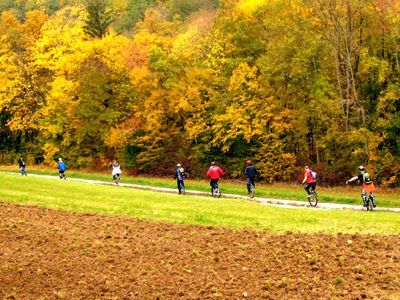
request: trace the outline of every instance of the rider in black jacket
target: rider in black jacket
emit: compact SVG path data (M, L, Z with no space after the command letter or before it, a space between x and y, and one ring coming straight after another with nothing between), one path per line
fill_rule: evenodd
M246 163L247 165L244 172L247 177L247 186L248 192L250 195L251 190L251 186L252 184L254 188L255 186L255 178L258 173L257 169L256 168L253 164L252 161L248 160Z

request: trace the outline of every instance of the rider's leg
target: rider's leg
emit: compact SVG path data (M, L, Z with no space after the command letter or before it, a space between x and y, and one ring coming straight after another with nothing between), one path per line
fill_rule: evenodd
M363 206L366 207L367 205L367 198L365 189L363 187L361 196L363 201Z
M218 179L211 179L210 182L211 188L211 192L213 192L213 189L217 187L218 185Z
M249 178L247 178L247 186L248 194L252 193L251 192L251 179Z
M253 177L251 177L249 178L251 183L254 188L255 188L255 178Z
M116 184L119 184L120 174L119 173L115 173L117 174L113 175L113 178Z
M311 184L312 191L315 192L316 190L316 182L315 182Z
M370 192L371 202L372 200L373 207L376 207L376 203L374 195L374 192Z
M307 183L305 187L305 189L307 193L307 194L309 197L311 193L310 192L310 187L313 186L309 183Z
M178 179L177 178L177 181L178 191L180 195L182 193L183 181Z

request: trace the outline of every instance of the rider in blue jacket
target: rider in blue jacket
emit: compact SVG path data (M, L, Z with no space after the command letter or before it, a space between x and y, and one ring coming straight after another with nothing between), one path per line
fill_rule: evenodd
M62 160L62 158L59 158L58 166L59 174L60 179L66 179L65 173L66 169L66 165Z
M184 180L186 177L186 172L189 173L191 173L189 169L185 169L182 165L178 163L176 166L175 174L174 177L177 181L178 190L179 194L183 194L181 193L184 192Z

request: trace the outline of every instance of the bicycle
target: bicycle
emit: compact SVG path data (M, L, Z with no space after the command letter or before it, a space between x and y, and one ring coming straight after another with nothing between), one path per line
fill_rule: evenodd
M249 185L250 189L249 196L252 200L254 198L255 194L255 187L254 185L250 183L250 187Z
M121 178L120 179L120 174L116 174L114 175L113 176L114 182L115 182L117 186L120 182Z
M376 206L375 202L374 197L370 194L367 199L365 196L365 200L363 196L363 199L364 205L367 209L367 211L373 211L373 210Z
M211 193L214 198L218 198L221 197L221 192L219 186L217 182L213 183L212 184Z
M179 194L185 195L185 188L183 182L184 181L178 181L178 188Z
M318 196L315 190L310 192L310 195L307 196L309 204L314 207L317 206L318 202L319 201Z
M22 176L27 176L26 168L25 167L21 167L20 170Z

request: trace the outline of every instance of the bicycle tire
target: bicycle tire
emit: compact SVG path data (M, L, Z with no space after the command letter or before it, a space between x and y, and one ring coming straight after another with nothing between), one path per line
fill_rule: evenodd
M179 187L180 190L179 194L185 195L185 188L184 187L180 182Z
M255 197L255 187L252 185L250 185L250 191L249 196L251 199Z
M214 198L218 198L222 195L221 194L219 187L214 187L212 190L212 195Z
M373 203L370 197L368 197L367 202L367 211L373 211Z
M314 191L315 192L311 192L310 197L308 197L308 201L310 205L314 207L318 205L318 199L319 201L317 193Z

